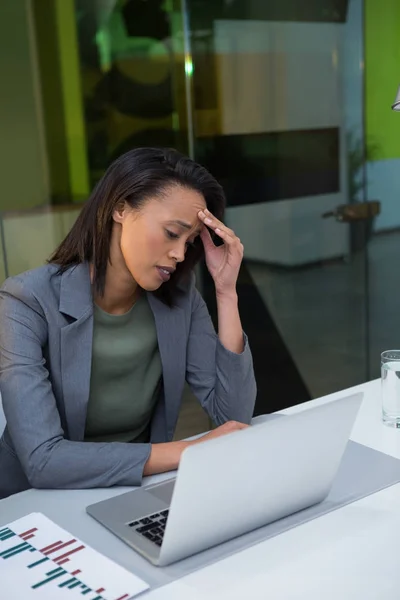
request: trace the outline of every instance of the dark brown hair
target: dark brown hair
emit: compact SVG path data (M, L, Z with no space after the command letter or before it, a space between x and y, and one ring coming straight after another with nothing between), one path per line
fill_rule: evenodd
M129 151L115 160L95 187L69 233L52 255L48 261L60 266L59 272L63 272L79 263L90 262L93 266L93 284L98 294L104 294L106 269L110 258L110 245L114 211L120 201L126 201L132 208L140 208L150 197L162 197L165 190L172 185L177 185L200 192L204 197L207 207L218 219L222 218L225 206L225 197L222 187L205 168L174 150L161 148L137 148ZM199 236L193 245L189 246L184 261L178 264L175 274L154 293L170 306L178 284L188 274L203 255L203 246Z

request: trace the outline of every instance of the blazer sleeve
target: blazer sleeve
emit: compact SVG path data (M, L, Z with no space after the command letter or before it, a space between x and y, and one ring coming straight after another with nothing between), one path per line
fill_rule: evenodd
M252 357L247 337L244 333L244 351L240 354L233 353L224 347L217 336L205 303L193 283L192 292L192 311L187 350L187 360L186 379L192 391L216 425L220 425L229 420L233 420L244 423L250 423L253 413L257 392Z
M0 292L0 388L8 430L18 457L29 482L34 488L85 488L140 485L145 464L150 454L151 444L107 443L77 442L65 439L43 352L47 339L47 322L41 306L32 292L13 280L8 280Z

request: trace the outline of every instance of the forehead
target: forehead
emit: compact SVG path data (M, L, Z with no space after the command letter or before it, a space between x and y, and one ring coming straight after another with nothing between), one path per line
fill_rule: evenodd
M172 220L179 220L187 222L189 224L194 225L198 223L198 211L206 209L206 203L202 194L194 190L176 186L164 191L162 197L154 200L150 200L148 204L148 208L157 212L161 219Z

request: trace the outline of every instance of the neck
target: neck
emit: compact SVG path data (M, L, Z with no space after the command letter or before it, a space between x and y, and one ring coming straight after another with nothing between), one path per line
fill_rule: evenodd
M101 296L97 294L94 295L94 302L103 310L108 313L117 315L127 313L135 303L140 293L139 287L125 267L119 266L113 262L112 264L109 263L106 274L104 294Z

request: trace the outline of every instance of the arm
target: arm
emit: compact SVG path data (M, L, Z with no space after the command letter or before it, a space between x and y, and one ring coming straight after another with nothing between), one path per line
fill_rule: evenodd
M246 336L240 328L240 334L230 327L230 312L237 315L237 319L240 323L237 307L230 307L226 314L222 315L222 328L219 338L216 334L207 308L204 301L193 284L192 291L192 313L187 352L187 367L186 378L193 392L214 422L218 425L230 420L246 423L250 423L253 413L256 395L256 386L251 353ZM243 345L243 352L237 353L224 346L233 342ZM221 306L223 313L226 306Z
M239 354L243 352L244 348L244 343L243 332L238 307L238 299L236 291L234 290L228 294L217 294L218 333L221 344L229 351Z
M91 443L70 441L65 438L42 349L47 342L47 323L40 305L32 293L11 280L0 293L0 388L8 429L19 460L31 485L40 488L81 488L104 487L116 485L140 485L144 466L150 454L151 444Z
M176 442L171 442L152 444L151 447L151 451L148 459L144 467L144 475L146 476L174 470L178 467L183 450L188 446L191 445L192 442L178 441Z
M244 423L249 423L253 413L256 396L256 386L251 355L247 339L243 333L238 308L236 284L240 266L243 256L243 246L237 236L207 210L198 212L199 219L207 226L202 228L200 236L203 242L207 267L215 283L218 315L218 338L216 335L206 305L193 286L192 291L192 315L187 354L187 373L186 378L194 393L215 423L220 424L232 419ZM214 246L208 227L214 231L224 242L221 246Z

